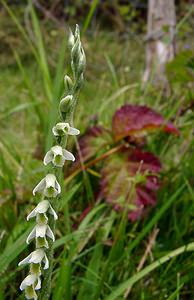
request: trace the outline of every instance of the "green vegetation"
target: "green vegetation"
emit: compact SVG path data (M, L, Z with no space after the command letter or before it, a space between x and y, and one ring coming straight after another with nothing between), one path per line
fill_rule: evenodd
M97 30L87 35L87 30L92 12L89 12L84 24L84 33L82 40L87 57L86 77L75 116L74 125L84 134L89 127L98 124L110 129L112 117L116 110L124 104L139 104L149 106L174 123L181 133L179 137L158 132L149 134L146 149L159 157L162 164L160 175L161 185L158 194L156 206L151 208L144 217L134 222L128 221L124 213L118 213L103 199L97 203L96 196L99 190L100 163L71 176L69 163L64 169L65 192L60 205L59 219L56 232L55 257L53 276L52 299L104 300L123 299L145 300L154 299L193 299L194 261L193 245L194 227L194 209L193 168L194 164L193 113L193 88L194 68L190 27L191 16L180 23L178 37L179 54L167 68L172 89L171 95L167 97L150 85L143 89L141 85L141 78L144 67L144 59L145 45L141 34L130 37L120 37L117 33ZM69 56L67 49L67 33L48 22L42 24L34 10L30 10L28 27L21 25L22 17L7 6L1 13L1 33L3 40L1 48L0 99L0 135L0 299L24 299L18 288L26 270L17 266L18 262L29 253L25 240L33 224L25 222L25 218L36 204L31 192L35 185L44 174L42 160L46 149L52 144L51 129L58 113L56 106L63 92L63 76L70 72L68 64ZM90 211L83 218L83 211L89 207ZM108 149L100 149L104 154Z

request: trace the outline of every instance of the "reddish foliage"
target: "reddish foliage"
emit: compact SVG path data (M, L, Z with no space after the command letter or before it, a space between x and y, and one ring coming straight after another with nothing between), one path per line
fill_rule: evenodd
M117 141L128 136L132 136L137 137L143 136L147 134L147 132L160 128L165 132L173 133L178 135L180 133L175 126L170 122L166 122L162 116L158 113L151 109L145 106L135 105L131 105L127 104L123 106L118 110L117 110L113 117L112 124L112 128L115 139Z
M89 129L84 136L80 138L79 143L83 161L85 162L92 158L94 162L100 161L99 157L102 155L102 167L100 171L101 175L99 195L105 199L105 201L113 206L115 210L120 211L127 209L129 219L134 221L142 216L147 211L150 206L154 206L156 202L157 191L159 187L158 175L161 169L161 164L158 158L150 152L144 152L141 150L146 142L145 135L152 130L160 129L165 132L173 133L177 135L180 133L175 126L170 122L165 121L161 115L153 110L145 106L131 105L127 104L117 110L113 117L112 124L113 137L111 132L101 126L95 126ZM103 156L107 149L114 144L114 141L118 141L125 138L125 143L121 142L121 147L115 147L116 151L111 152L107 156ZM74 167L79 167L79 159ZM83 217L87 214L88 209L83 213Z
M128 211L129 211L128 215L129 219L133 221L140 217L145 211L149 206L154 206L156 203L156 191L158 190L159 186L157 175L162 167L158 158L152 154L148 152L143 152L139 150L131 150L127 149L123 153L119 153L115 154L106 161L102 171L101 187L103 195L108 203L112 204L115 209L120 211L127 207ZM138 182L133 187L133 181L136 175L144 176L142 181Z

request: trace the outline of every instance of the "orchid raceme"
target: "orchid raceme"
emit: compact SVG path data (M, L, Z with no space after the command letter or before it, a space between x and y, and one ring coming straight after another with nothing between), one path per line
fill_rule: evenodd
M69 123L65 123L61 122L62 123L58 123L54 126L52 131L53 131L54 136L58 136L71 135L79 135L80 131L79 130L75 128L70 126Z
M53 127L52 132L57 144L52 147L45 155L43 161L44 165L51 164L52 171L45 176L36 186L33 190L33 194L39 196L41 200L33 210L27 215L27 221L35 217L36 223L26 240L27 245L33 240L35 240L35 250L31 253L18 264L20 265L30 264L29 275L21 282L20 289L25 291L25 295L27 299L39 299L36 290L41 289L40 294L41 300L46 300L50 299L51 281L52 265L51 260L53 256L52 243L56 240L53 232L55 228L55 222L58 218L57 214L53 207L58 206L60 199L62 179L63 177L62 168L66 160L70 161L74 161L75 159L74 155L66 149L67 140L68 136L76 136L81 132L72 126L73 122L73 116L77 100L77 96L83 82L83 71L85 67L85 55L81 44L79 30L78 26L76 26L75 34L71 34L73 38L71 42L71 65L73 76L73 80L66 74L64 79L65 87L65 94L59 104L59 113L60 121ZM43 279L42 284L42 288L41 285L41 279ZM48 237L50 241L46 241Z
M55 197L59 194L61 193L61 188L57 180L55 175L51 174L47 174L45 178L42 179L34 189L33 191L33 195L34 195L38 192L40 192L46 197L50 198Z
M44 158L44 164L46 165L52 162L53 165L57 167L62 167L64 165L65 161L65 160L69 160L74 161L75 159L74 155L70 152L64 149L60 146L56 145L58 146L53 146L46 154Z

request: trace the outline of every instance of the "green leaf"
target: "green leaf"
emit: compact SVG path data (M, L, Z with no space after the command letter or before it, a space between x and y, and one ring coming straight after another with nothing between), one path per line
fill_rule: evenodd
M26 238L32 227L31 225L30 228L27 229L13 244L8 246L0 256L0 274L1 274L6 271L6 270L11 262L17 257L18 257L21 252L27 247L27 244L25 242Z
M186 252L190 251L194 251L194 243L190 243L186 245L185 245L170 252L166 255L157 260L153 263L144 268L143 270L137 273L121 284L108 296L103 300L113 300L118 299L119 296L123 295L126 290L130 288L137 282L146 276L155 269L159 267L166 262L179 255Z
M96 288L99 275L98 275L100 267L102 256L102 245L100 244L98 244L95 248L92 256L89 263L85 273L85 275L83 278L83 282L80 288L79 294L78 295L77 300L88 300L88 295L90 295L90 299L92 299L93 296Z
M155 205L156 201L156 192L159 186L157 176L161 168L159 159L151 153L138 150L133 150L129 148L123 148L120 152L112 154L105 162L101 172L102 176L101 181L101 190L107 202L113 205L116 210L121 211L126 208L128 211L128 218L133 221L140 217L149 206Z

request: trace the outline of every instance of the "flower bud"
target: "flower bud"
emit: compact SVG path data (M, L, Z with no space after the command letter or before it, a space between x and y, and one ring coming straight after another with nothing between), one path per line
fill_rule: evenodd
M70 30L68 42L68 45L70 49L74 46L75 40L74 36L71 30Z
M80 33L79 26L80 25L76 24L75 32L74 36L75 34L75 38L80 38Z
M62 120L65 121L68 119L68 116L70 112L72 107L73 97L72 95L67 95L66 97L61 100L59 105L59 109L61 116Z
M75 66L77 63L78 63L80 54L80 39L78 38L75 43L73 47L72 46L71 54L72 60Z
M65 75L64 79L65 89L67 93L70 93L71 92L73 87L73 83L71 79L68 75Z
M67 95L66 97L61 100L59 106L60 112L67 112L65 113L69 112L72 106L72 102L73 96L71 95Z
M86 59L85 54L83 49L82 47L79 55L79 59L77 71L77 77L81 77L80 76L84 71L86 64Z

